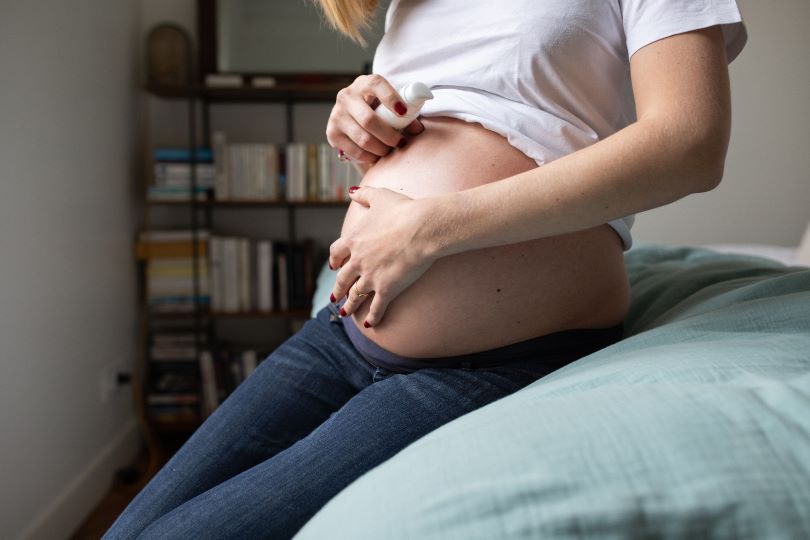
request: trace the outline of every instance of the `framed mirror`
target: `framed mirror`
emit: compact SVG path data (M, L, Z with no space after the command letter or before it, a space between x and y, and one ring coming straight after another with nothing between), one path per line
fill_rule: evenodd
M390 0L381 0L370 31L364 33L369 45L365 49L330 28L324 20L316 0L198 0L198 21L200 41L200 78L204 81L206 74L217 73L288 75L305 74L338 75L370 73L375 48L384 33L384 16Z

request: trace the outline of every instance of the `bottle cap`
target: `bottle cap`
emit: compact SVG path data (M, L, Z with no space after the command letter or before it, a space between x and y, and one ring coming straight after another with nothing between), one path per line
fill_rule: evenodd
M425 101L434 97L427 85L421 82L412 82L402 89L401 94L403 98L409 106L421 106Z

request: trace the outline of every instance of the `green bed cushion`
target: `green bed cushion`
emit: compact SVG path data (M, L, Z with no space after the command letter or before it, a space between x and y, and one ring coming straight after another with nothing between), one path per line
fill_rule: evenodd
M356 480L328 503L296 536L297 540L332 538L361 539L639 538L810 538L810 268L783 266L767 259L718 253L700 248L639 244L625 255L633 296L625 340L583 358L509 396L442 426Z

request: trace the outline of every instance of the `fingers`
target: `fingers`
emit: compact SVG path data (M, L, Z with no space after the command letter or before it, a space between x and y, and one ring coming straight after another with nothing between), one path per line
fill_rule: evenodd
M350 293L350 289L358 279L360 277L357 271L350 261L340 269L336 277L336 280L330 298L331 302L336 302L345 296Z
M342 305L340 313L343 316L348 316L352 314L365 302L373 298L375 294L371 288L372 286L359 277L351 286L347 293L347 301ZM358 293L364 293L362 295Z
M411 135L417 135L424 131L425 128L418 118L416 118L407 126L403 130L406 134Z
M380 100L380 106L385 106L397 115L402 116L407 113L407 107L401 97L391 84L383 77L377 74L371 74L366 76L364 82L366 86L366 95L372 95L376 97Z
M350 250L344 239L340 237L331 244L328 262L330 269L335 270L340 268L345 265L346 261L350 258Z
M335 106L327 124L326 137L332 147L342 149L353 160L366 163L374 163L381 157L385 156L395 147L403 147L405 139L401 133L387 124L374 112L375 106L384 106L399 115L405 114L407 109L401 97L385 78L377 74L359 76L349 87L344 88L338 92Z
M366 300L371 299L370 309L366 317L364 324L366 328L377 326L382 319L383 315L387 308L390 301L389 296L382 291L375 291L375 294Z

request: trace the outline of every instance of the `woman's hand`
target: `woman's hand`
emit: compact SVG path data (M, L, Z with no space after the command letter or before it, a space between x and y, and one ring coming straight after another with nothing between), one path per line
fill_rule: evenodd
M331 298L333 302L348 295L347 300L342 307L341 315L348 316L367 300L371 302L370 310L365 322L365 327L378 326L389 303L428 269L436 259L420 232L427 219L426 199L416 200L386 188L365 186L350 191L351 199L368 208L351 231L334 242L330 248L329 266L339 270ZM367 296L359 296L357 292L372 293Z
M328 121L326 131L327 140L332 147L342 151L352 160L373 165L380 157L387 155L394 147L402 148L407 142L403 134L387 124L375 114L374 109L378 106L385 106L399 116L406 114L407 109L402 98L385 78L377 74L358 76L351 85L339 91ZM405 134L414 135L422 132L425 127L416 119L404 129Z

